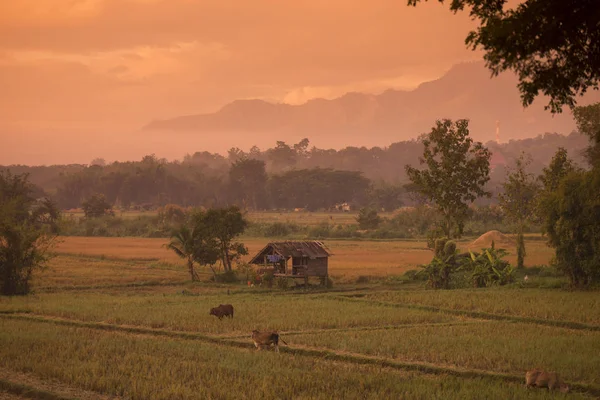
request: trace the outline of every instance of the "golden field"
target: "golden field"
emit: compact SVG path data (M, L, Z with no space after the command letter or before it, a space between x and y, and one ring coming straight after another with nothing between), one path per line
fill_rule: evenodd
M190 282L183 261L162 246L167 239L63 237L49 268L35 275L33 295L0 299L0 398L13 399L24 393L33 398L98 399L279 399L283 398L314 399L483 399L592 399L600 394L600 297L596 291L578 292L516 284L505 287L435 291L425 289L422 282L399 279L362 279L359 286L357 277L394 277L431 260L432 254L423 241L379 241L329 240L325 242L334 254L330 259L330 274L334 280L334 289L310 288L271 289L209 282L210 272L203 268L201 282ZM535 366L557 371L574 388L570 395L523 388L524 371ZM255 350L249 335L253 329L278 331L285 342L280 352ZM528 244L528 265L547 263L552 253L541 240L529 237ZM220 320L208 314L211 307L226 303L235 305L235 317ZM252 255L268 243L268 239L242 238ZM467 239L459 244L466 249L472 241Z
M410 269L415 269L420 264L428 263L432 257L432 252L427 248L425 241L410 241L406 240L384 241L328 240L324 242L333 254L329 261L330 275L344 279L354 278L360 275L377 276L399 275ZM159 262L181 265L182 272L184 263L172 252L162 247L168 240L152 238L113 238L91 237L62 237L56 251L59 255L101 257L126 261L141 265L148 265ZM528 254L526 265L548 264L552 256L552 251L542 240L528 240L526 244ZM247 245L249 252L247 260L265 246L269 241L268 239L242 238L242 242ZM515 262L514 248L507 248L510 253L506 260ZM470 241L459 242L459 246L466 248Z

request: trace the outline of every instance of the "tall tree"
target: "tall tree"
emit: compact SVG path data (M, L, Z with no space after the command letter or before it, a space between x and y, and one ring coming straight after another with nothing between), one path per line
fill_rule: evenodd
M576 168L568 158L564 149L559 149L549 166L540 178L544 186L541 197L539 211L544 221L544 230L548 237L548 244L556 250L555 259L557 267L568 277L572 286L584 286L594 283L600 282L600 196L600 165L591 158L592 169L588 171ZM591 141L589 154L593 157L600 137L600 103L592 107L575 108L574 113L578 127L589 136Z
M242 255L248 254L248 250L242 243L234 240L243 233L248 225L248 221L246 220L238 207L234 207L209 209L210 210L196 212L191 218L193 224L203 231L205 236L211 238L216 242L218 250L218 255L222 262L225 271L232 271L232 263L240 259Z
M576 107L573 111L574 116L579 132L588 136L590 140L590 145L587 150L586 154L589 163L596 168L600 168L600 103L596 103L588 106Z
M469 33L465 41L466 45L474 50L480 48L485 51L484 60L494 76L505 70L513 70L519 77L519 88L524 106L529 106L540 92L550 97L548 108L554 113L561 112L563 106L573 107L576 103L575 97L584 93L590 88L597 89L600 79L600 30L598 24L600 20L600 7L597 0L525 0L513 8L509 8L507 0L451 0L450 9L455 13L468 8L472 20L478 20L479 26L476 30ZM413 6L423 0L408 0L408 4Z
M555 191L559 188L560 181L568 175L576 170L575 165L569 157L566 149L562 147L559 147L548 166L543 169L543 173L538 178L542 185L542 189L546 192L550 193Z
M264 161L243 158L233 163L230 168L229 173L230 189L236 199L240 199L245 206L251 205L254 210L265 207L264 203L267 179Z
M526 254L524 239L524 230L526 223L532 219L535 210L536 202L536 198L539 187L533 174L528 172L527 169L531 162L531 158L522 153L516 161L515 167L508 170L506 178L503 184L503 193L499 194L500 203L506 216L516 226L517 234L517 268L523 268Z
M20 175L14 175L7 171L0 171L0 293L6 295L27 294L30 290L30 282L34 272L45 267L50 258L49 250L53 247L58 230L59 211L53 203L47 199L36 199L33 194L33 187L29 182L26 174Z
M267 156L271 164L271 169L277 171L282 171L290 168L296 165L297 159L297 155L295 149L291 147L283 141L277 141L275 147L271 149L267 150Z
M555 192L545 193L543 204L543 214L545 218L545 231L548 237L548 244L556 250L555 259L557 268L563 272L569 279L571 285L575 287L586 286L595 282L600 282L600 199L598 195L600 191L600 174L594 171L577 171L569 174L560 181L558 188Z
M475 142L469 137L468 120L457 120L456 122L447 119L437 122L431 132L423 137L424 152L420 160L420 164L426 164L427 168L422 170L417 169L409 165L405 166L406 172L415 189L430 201L433 201L443 217L442 229L448 238L461 236L468 213L468 204L472 202L479 197L491 195L483 188L489 179L489 162L491 155L487 148L479 142Z

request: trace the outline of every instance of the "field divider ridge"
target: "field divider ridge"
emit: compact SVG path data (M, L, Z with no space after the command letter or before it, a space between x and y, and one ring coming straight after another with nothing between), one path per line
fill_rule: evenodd
M527 323L562 328L578 330L600 331L600 325L594 325L571 321L545 319L534 317L523 317L512 315L507 315L490 313L479 311L473 311L457 309L452 309L413 303L405 303L389 302L378 300L372 300L340 295L329 297L341 301L360 302L384 306L410 309L433 312L439 312L454 315L478 319L505 321Z
M40 293L58 293L64 291L77 291L110 289L127 288L161 287L179 286L187 283L187 281L148 281L144 282L136 282L108 284L88 285L73 285L39 287L36 292Z
M77 398L63 396L56 393L45 390L38 389L32 386L13 382L0 378L0 390L20 397L33 399L46 400L74 400Z
M386 330L405 329L421 327L434 327L457 326L472 325L491 322L487 320L472 320L468 321L463 321L443 322L433 323L429 322L391 325L373 326L364 326L344 328L327 328L287 331L279 331L280 335L288 336L307 335L323 333L350 332L373 331ZM235 339L247 337L249 335L232 335L230 336L224 335L217 336L228 339Z
M316 348L304 346L296 347L280 346L280 352L312 358L321 358L327 360L343 362L361 365L375 365L385 368L413 371L421 373L435 375L446 374L466 379L479 378L486 378L515 383L524 381L524 375L519 375L483 370L446 366L422 362L410 362L356 353L337 351L325 348ZM162 336L183 339L201 341L229 347L235 347L245 349L254 349L255 347L253 343L199 333L119 325L99 322L89 322L58 318L53 318L29 314L0 314L0 318L30 321L114 332L129 333L150 336ZM573 390L590 394L600 397L600 387L589 384L573 382L567 382ZM246 337L250 338L250 334Z

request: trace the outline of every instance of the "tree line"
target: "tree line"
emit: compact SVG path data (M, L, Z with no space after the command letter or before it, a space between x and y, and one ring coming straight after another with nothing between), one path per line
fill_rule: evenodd
M262 151L256 147L247 152L233 147L227 157L206 152L199 152L187 156L181 161L170 162L150 154L139 161L106 163L101 159L93 160L89 165L21 166L0 167L4 169L9 168L15 174L28 173L30 181L35 184L38 197L46 196L52 198L61 209L79 208L95 194L102 194L111 205L119 207L156 208L170 203L185 206L217 207L235 205L249 209L326 209L342 202L352 202L355 207L369 206L391 210L402 204L415 205L414 198L402 187L410 181L403 165L418 165L418 159L423 150L423 136L415 140L395 143L386 148L364 148L348 147L339 151L309 148L309 140L304 140L292 146L280 141L274 148ZM539 174L548 163L557 147L564 147L577 165L585 162L582 154L586 141L585 136L577 133L567 136L552 134L501 144L490 142L484 146L496 157L491 159L490 178L485 188L493 195L492 199L478 199L478 205L495 202L508 166L524 151L532 155L528 168L531 173Z

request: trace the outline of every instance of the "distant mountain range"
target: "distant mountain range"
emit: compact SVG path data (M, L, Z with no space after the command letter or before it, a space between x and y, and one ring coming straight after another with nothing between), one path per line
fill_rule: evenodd
M569 109L559 115L553 116L542 108L547 102L542 97L526 110L522 108L517 87L517 78L511 73L505 73L493 79L482 61L455 65L439 79L421 84L412 91L388 90L378 95L359 93L349 93L333 100L315 99L300 105L276 104L260 100L235 100L214 113L183 116L170 119L153 121L142 129L150 131L184 131L207 137L215 134L239 137L240 133L253 137L257 142L263 135L270 138L279 136L283 140L292 137L320 138L320 144L331 145L341 141L344 146L357 141L364 145L381 145L385 143L411 139L431 129L436 119L445 118L470 118L471 137L484 142L495 139L496 124L499 120L501 141L530 137L546 132L569 133L576 128ZM592 91L580 103L587 104L600 100L598 92Z

